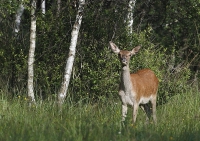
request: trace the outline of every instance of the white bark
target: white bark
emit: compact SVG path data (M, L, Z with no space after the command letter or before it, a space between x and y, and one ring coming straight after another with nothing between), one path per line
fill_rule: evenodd
M46 11L45 0L41 0L41 10L43 15L45 15Z
M82 18L83 9L84 9L85 0L79 0L79 5L76 17L76 21L75 21L71 35L71 41L69 51L68 57L65 69L64 77L60 90L58 94L58 104L61 105L62 105L66 96L67 91L70 80L73 64L75 56L77 40L80 27L81 26Z
M58 18L60 14L61 4L61 0L57 0L57 16Z
M35 13L36 9L36 0L32 0L31 7L31 22L30 39L30 46L28 60L28 96L30 101L29 101L30 103L29 104L35 103L34 90L33 82L34 74L34 67L33 69L34 61L34 56L36 44L36 17Z
M128 8L128 12L126 20L128 32L130 34L132 34L133 30L133 23L134 19L133 18L133 14L136 2L136 0L129 0Z
M16 36L20 30L21 17L24 11L24 5L22 4L23 0L22 1L17 10L15 17L15 25L14 30Z

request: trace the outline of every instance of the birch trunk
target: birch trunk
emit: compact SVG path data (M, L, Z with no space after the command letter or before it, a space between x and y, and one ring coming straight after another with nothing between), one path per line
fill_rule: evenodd
M24 11L24 5L22 4L23 2L23 0L22 1L17 10L15 17L15 25L14 29L15 37L17 35L20 30L21 17Z
M31 7L31 21L30 38L30 46L28 60L28 90L29 104L30 106L33 102L35 105L34 89L33 83L34 73L34 67L33 69L34 61L34 57L36 42L36 17L35 13L36 9L36 0L32 0Z
M46 11L45 0L41 0L41 9L43 16L45 15Z
M132 34L133 30L133 20L134 22L133 16L133 12L135 7L136 1L137 0L129 0L128 8L128 12L126 20L128 33L129 35Z
M68 88L68 87L70 80L73 64L75 56L77 40L79 31L81 25L82 19L82 15L84 8L85 0L79 0L79 5L76 17L76 20L73 26L73 29L71 35L71 42L70 44L68 57L66 65L64 74L64 78L59 92L58 95L58 103L60 107L63 103L66 96L66 95Z
M60 14L61 4L61 0L57 0L57 16L58 18Z

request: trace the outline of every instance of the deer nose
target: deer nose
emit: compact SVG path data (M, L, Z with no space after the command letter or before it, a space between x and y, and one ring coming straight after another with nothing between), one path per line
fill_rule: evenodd
M126 62L126 58L122 58L122 62Z
M127 62L127 61L126 57L123 57L122 59L122 63L126 64Z

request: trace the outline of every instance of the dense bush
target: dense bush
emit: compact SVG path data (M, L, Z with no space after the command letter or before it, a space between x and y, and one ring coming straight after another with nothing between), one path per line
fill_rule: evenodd
M159 102L164 103L172 96L187 88L186 84L190 76L190 56L180 55L179 49L182 48L181 44L174 44L180 40L174 38L173 43L168 31L169 27L160 30L160 28L155 29L155 22L151 21L152 25L148 24L151 18L146 21L141 21L142 14L135 16L134 34L128 36L125 27L124 18L126 13L125 9L127 5L123 2L107 3L104 1L97 3L90 1L86 5L78 41L76 57L68 93L74 101L88 97L92 100L104 99L108 97L117 97L118 86L120 74L120 65L117 56L111 52L108 46L108 42L112 40L122 49L130 50L135 46L142 45L142 48L138 54L132 58L130 66L132 73L143 68L150 68L154 70L160 81L159 94ZM56 16L55 5L48 3L47 12L44 17L38 9L37 18L37 40L35 56L35 62L34 66L35 72L34 80L35 92L38 97L43 99L51 97L55 98L60 86L62 79L68 51L71 35L71 31L75 16L76 11L72 6L69 0L61 6L63 6L60 16ZM27 58L29 45L30 12L27 6L22 19L21 29L17 37L13 35L14 16L17 6L11 5L11 13L4 11L5 7L1 7L2 14L0 18L0 40L1 44L0 53L0 69L1 73L0 78L1 80L0 89L3 90L7 87L9 92L13 96L26 94L27 80ZM136 15L140 11L143 4L139 3L136 9ZM157 11L146 11L153 15L157 15ZM199 46L195 43L193 48L196 52ZM172 69L170 62L174 62ZM176 60L172 57L175 53ZM183 62L179 67L175 67L182 62ZM158 5L162 3L154 3L154 5ZM166 37L161 37L168 33ZM169 23L166 19L165 24ZM6 14L9 18L5 18ZM160 21L158 25L163 22ZM180 30L173 30L176 32Z
M89 95L92 99L105 98L109 96L118 98L118 87L120 76L120 65L117 56L111 52L109 48L107 43L96 42L93 46L88 46L84 52L84 54L78 53L74 70L73 78L71 81L72 84L70 90L71 95L79 99ZM187 82L190 76L190 72L187 64L183 64L179 69L173 71L169 70L169 65L167 60L171 60L170 55L167 55L164 50L167 50L161 46L156 46L148 40L146 36L146 32L142 32L139 34L133 34L132 37L127 37L127 41L132 40L132 46L129 41L125 44L123 44L118 40L115 41L118 46L123 49L131 50L135 46L139 44L142 45L142 48L138 54L133 57L130 64L131 72L134 72L140 69L145 68L149 68L153 70L156 74L160 82L158 100L159 98L159 103L165 103L172 96L178 94L182 91L187 88ZM98 48L101 47L101 49Z

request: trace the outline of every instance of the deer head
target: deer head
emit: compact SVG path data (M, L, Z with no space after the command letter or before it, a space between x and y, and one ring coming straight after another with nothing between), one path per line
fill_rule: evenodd
M111 40L109 43L112 51L116 54L118 54L120 61L123 66L128 66L129 64L130 59L132 55L134 55L140 50L141 46L138 46L132 49L131 51L121 50L116 46L118 45L115 45Z

